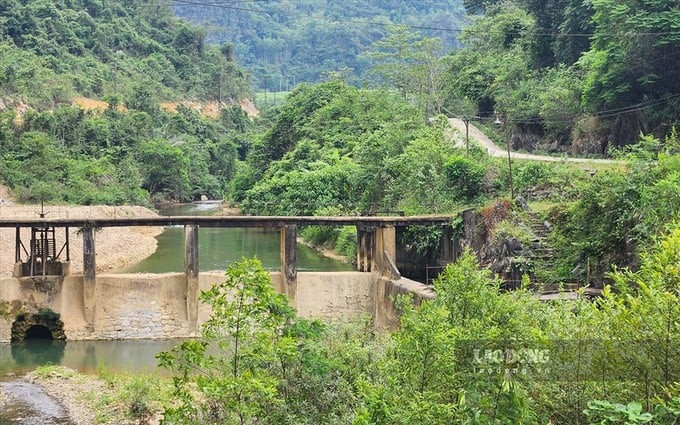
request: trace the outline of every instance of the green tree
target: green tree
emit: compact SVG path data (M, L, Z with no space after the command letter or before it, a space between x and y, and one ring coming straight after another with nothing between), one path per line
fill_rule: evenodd
M389 27L389 35L373 44L372 49L368 54L374 63L371 71L379 76L391 87L398 89L404 97L414 99L419 109L424 110L427 118L441 112L442 101L441 92L444 68L440 59L443 54L440 39L421 37L415 33L409 31L407 27Z
M357 424L407 424L415 422L425 424L476 423L536 423L535 415L530 405L530 399L522 384L502 372L486 375L474 373L471 367L473 359L471 347L478 350L494 346L509 347L512 341L530 341L531 330L537 328L539 318L534 312L538 304L525 294L511 296L501 293L498 282L490 278L489 272L480 268L473 254L468 250L453 264L449 265L434 284L438 296L432 300L422 300L419 308L415 308L411 299L402 299L399 305L404 309L400 327L391 337L388 353L379 360L379 371L375 376L367 377L359 383L363 406L357 414Z
M674 2L663 0L646 2L598 0L593 2L595 30L590 49L578 62L588 72L584 83L584 105L592 111L614 110L612 119L618 121L615 136L617 146L634 142L638 135L646 130L650 119L655 121L660 112L674 110L677 106L677 95L680 91L680 71L675 67L667 67L667 60L680 54L680 38L674 23L680 18L680 11Z
M284 296L275 293L267 273L257 259L251 259L229 266L226 281L201 294L201 300L209 305L212 311L211 318L202 326L203 340L187 341L170 351L159 355L160 365L173 370L176 375L174 381L178 407L166 407L165 420L171 423L203 424L214 423L258 423L257 418L263 416L278 403L277 387L282 378L271 366L296 355L296 338L286 335L286 330L295 317L294 310L289 307Z
M143 186L152 195L159 194L163 194L168 196L172 199L183 200L186 195L189 183L188 178L188 161L181 149L172 145L165 140L155 139L140 143L138 157L140 162L144 164L143 171L143 175L144 181Z

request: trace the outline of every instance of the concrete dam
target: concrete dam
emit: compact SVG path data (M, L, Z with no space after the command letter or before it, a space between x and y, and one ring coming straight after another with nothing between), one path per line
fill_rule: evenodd
M177 338L197 336L201 325L210 315L209 308L199 303L199 293L224 280L224 274L219 272L198 272L198 228L203 227L250 227L277 228L280 233L281 270L269 273L276 291L285 295L301 317L329 320L348 320L362 316L370 316L377 330L397 327L399 315L393 301L399 294L413 294L416 302L434 296L432 289L426 285L402 277L396 266L396 226L429 225L450 226L451 216L390 217L254 217L244 216L202 217L155 217L151 218L74 220L62 219L2 220L0 227L16 228L15 256L16 260L12 277L0 278L0 342L19 340L42 334L57 339L77 340ZM143 274L96 274L95 229L103 227L166 226L184 226L184 273ZM297 227L304 225L338 226L351 225L357 228L357 270L348 272L298 272L296 257ZM81 228L82 239L83 273L72 274L69 269L70 251L67 228ZM21 229L31 228L31 241L23 241ZM59 229L65 229L63 241L58 238Z

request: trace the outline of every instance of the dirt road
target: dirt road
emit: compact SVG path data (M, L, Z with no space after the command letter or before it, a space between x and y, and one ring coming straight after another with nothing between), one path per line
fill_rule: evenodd
M510 152L511 159L520 159L540 161L561 162L563 161L582 164L617 164L621 162L609 159L575 158L571 157L560 157L544 155L540 155L516 152ZM471 140L475 140L487 151L490 156L497 157L507 157L507 150L498 146L494 143L483 133L471 123L469 125L469 135ZM459 130L464 136L466 131L464 121L457 118L449 118L449 125L453 128ZM464 147L464 138L462 143Z

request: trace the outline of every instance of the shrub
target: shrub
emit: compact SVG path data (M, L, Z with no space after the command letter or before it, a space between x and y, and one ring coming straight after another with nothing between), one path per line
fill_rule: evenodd
M456 155L449 158L445 165L445 173L449 182L454 188L458 195L470 200L476 197L483 189L485 177L485 168L482 166L466 158Z
M551 177L555 174L549 165L537 162L532 162L521 165L517 169L514 183L517 188L526 188L546 183L549 181Z
M337 236L337 240L335 246L335 251L339 253L349 260L352 261L356 261L357 249L357 235L356 230L354 226L346 226L339 229Z

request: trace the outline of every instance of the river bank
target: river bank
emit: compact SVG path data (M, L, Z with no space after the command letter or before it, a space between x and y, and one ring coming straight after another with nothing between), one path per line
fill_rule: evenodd
M93 398L106 396L108 392L105 383L96 377L81 374L72 369L61 367L50 367L31 372L26 376L27 380L38 385L51 397L58 401L65 409L71 421L76 425L87 425L101 423L97 417L97 413L93 407L97 403Z
M26 382L37 385L51 398L63 407L71 423L75 425L131 425L136 424L155 425L160 423L162 412L160 398L168 395L157 393L161 381L156 377L120 375L104 377L80 373L76 370L60 366L43 366L21 378L17 378L16 382ZM3 399L8 401L9 397L0 390L0 407ZM172 387L166 381L167 388Z
M297 237L297 243L304 245L314 250L323 256L328 258L342 262L348 264L354 264L348 258L341 254L340 254L333 249L329 247L321 245L314 244L308 241L301 237Z
M157 243L156 237L164 230L160 227L122 227L98 229L95 234L95 241L97 252L96 263L98 272L104 272L122 269L143 259L148 257L156 251ZM124 217L129 218L158 216L155 212L147 208L138 206L81 206L52 205L44 207L48 218L109 218ZM0 229L0 244L7 249L0 250L0 276L8 276L12 274L13 267L15 260L15 229ZM1 205L0 210L0 219L11 219L36 218L41 206L35 205ZM77 273L82 271L82 238L78 233L78 229L74 228L69 231L71 262L71 273ZM63 230L57 229L56 235L58 250L64 242L64 235ZM30 228L22 230L22 238L26 247L28 247L30 236Z

